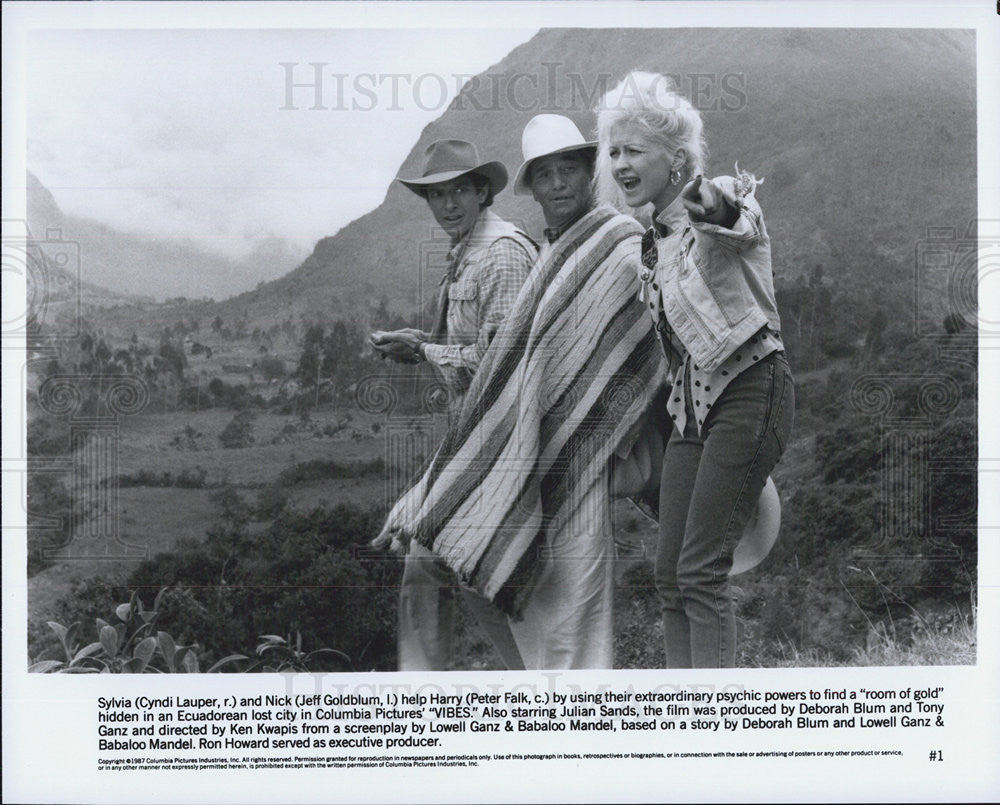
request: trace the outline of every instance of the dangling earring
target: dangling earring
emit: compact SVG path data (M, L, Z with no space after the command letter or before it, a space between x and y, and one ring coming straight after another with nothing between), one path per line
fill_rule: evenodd
M676 185L680 182L681 178L681 173L679 169L675 169L670 172L669 178L671 185Z

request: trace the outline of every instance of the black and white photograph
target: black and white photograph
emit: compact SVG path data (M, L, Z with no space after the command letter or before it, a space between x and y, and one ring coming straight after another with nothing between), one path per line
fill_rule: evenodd
M937 768L959 800L989 798L997 738L996 553L989 351L997 334L988 278L1000 255L996 158L984 136L996 132L996 22L966 3L953 23L937 4L822 17L812 3L487 4L465 15L449 4L206 3L204 11L148 4L27 4L22 17L5 4L4 309L4 751L22 760L49 741L78 750L83 777L110 786L107 797L43 778L38 755L7 793L38 801L134 801L240 801L266 780L281 786L260 801L519 801L549 777L543 800L734 798L734 781L707 787L709 778L753 773L749 799L933 799L926 776ZM804 769L844 778L828 793L768 786ZM671 794L658 785L683 769L686 781ZM152 780L176 781L177 789L144 790ZM28 725L36 699L46 721ZM477 778L496 788L472 795Z

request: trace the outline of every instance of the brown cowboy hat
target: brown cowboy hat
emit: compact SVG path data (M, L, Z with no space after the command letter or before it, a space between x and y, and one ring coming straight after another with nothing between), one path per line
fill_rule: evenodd
M407 179L399 178L398 181L415 193L423 197L429 185L445 182L466 174L475 173L485 177L489 182L493 195L498 194L508 183L508 171L500 161L480 162L476 147L471 142L455 139L433 141L426 149L423 175L418 178Z

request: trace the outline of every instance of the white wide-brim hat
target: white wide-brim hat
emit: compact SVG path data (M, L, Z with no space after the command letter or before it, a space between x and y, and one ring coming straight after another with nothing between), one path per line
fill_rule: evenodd
M781 517L780 500L773 480L769 477L734 552L732 566L729 572L730 576L742 573L756 566L769 554L778 537Z
M539 114L529 121L522 134L522 151L524 162L517 171L513 184L514 193L518 195L531 195L531 190L527 180L531 163L538 158L565 152L589 150L592 155L596 155L597 141L587 141L572 120L562 115L552 114Z

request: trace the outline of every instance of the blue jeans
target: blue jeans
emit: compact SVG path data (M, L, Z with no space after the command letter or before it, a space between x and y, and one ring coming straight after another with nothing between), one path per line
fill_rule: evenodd
M682 436L675 427L665 449L660 491L660 532L655 571L656 586L661 599L664 620L666 663L667 668L732 667L735 663L735 614L727 580L735 548L770 473L779 459L790 436L794 409L794 383L783 352L769 355L734 378L720 395L703 425L700 437L690 424Z

